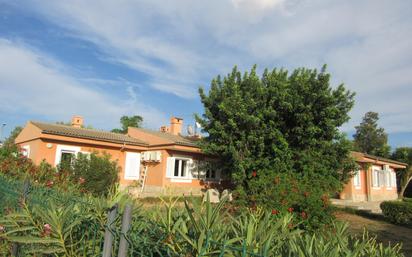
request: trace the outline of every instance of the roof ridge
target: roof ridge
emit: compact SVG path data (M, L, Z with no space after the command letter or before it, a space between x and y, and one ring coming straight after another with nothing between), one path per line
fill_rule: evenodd
M80 128L62 124L49 123L40 121L34 121L30 120L29 123L30 123L42 130L42 133L48 133L62 135L70 137L87 138L98 140L128 143L126 142L147 145L147 143L140 139L133 137L129 136L128 134L124 134L111 132L105 130L101 130L85 128Z

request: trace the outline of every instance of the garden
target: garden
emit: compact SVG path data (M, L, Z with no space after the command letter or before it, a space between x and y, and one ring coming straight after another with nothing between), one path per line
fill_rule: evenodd
M216 204L193 197L161 197L158 204L150 206L143 205L141 200L133 198L117 187L119 169L118 164L105 153L80 154L67 163L63 162L56 168L45 162L36 165L24 156L12 141L0 148L0 254L19 256L127 256L159 256L299 256L304 257L365 256L404 256L400 245L384 245L366 232L356 236L349 233L347 223L336 220L329 198L341 189L356 169L356 163L350 158L351 142L337 129L349 119L348 113L354 105L354 94L343 87L332 88L329 83L330 77L325 67L321 70L297 69L290 74L285 70L265 70L262 77L257 76L256 67L242 75L236 68L224 78L215 78L208 93L200 89L200 97L205 109L204 115L195 117L207 135L198 144L206 155L217 156L223 177L232 182L233 201L223 200Z

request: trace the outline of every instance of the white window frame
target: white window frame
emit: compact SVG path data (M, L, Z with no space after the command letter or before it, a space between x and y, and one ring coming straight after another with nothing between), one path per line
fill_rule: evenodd
M166 177L171 179L171 182L187 183L191 183L193 178L192 173L191 169L190 171L190 166L193 165L193 159L189 157L176 155L177 156L168 157L167 165L166 170ZM175 164L176 160L180 160L179 165L180 166L182 162L181 161L187 161L185 177L179 176L175 176L174 174L175 168ZM179 169L179 173L181 172Z
M55 166L59 165L61 161L61 157L62 153L66 152L67 153L73 153L76 157L81 150L81 148L76 146L62 145L57 145L56 149L55 160Z
M356 189L361 189L361 174L360 176L361 171L360 170L356 170L355 172L355 176L353 178L353 183Z
M373 168L372 173L372 187L376 189L380 189L381 185L380 176L380 170L376 168Z
M140 178L140 168L141 154L136 152L126 152L125 154L124 179L127 180L139 180ZM131 162L136 162L132 164ZM135 169L137 166L137 170Z
M23 149L22 154L24 156L27 158L30 158L30 145L23 145L21 148Z

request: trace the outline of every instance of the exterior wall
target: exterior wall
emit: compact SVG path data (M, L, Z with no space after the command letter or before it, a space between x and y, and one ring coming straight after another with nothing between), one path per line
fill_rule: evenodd
M386 184L378 187L374 187L371 182L370 200L373 201L394 200L398 198L397 189L397 187L387 187ZM370 178L372 182L372 170L375 169L381 169L384 167L381 165L372 165L371 167ZM393 172L395 170L392 168L389 169Z
M367 199L367 185L368 187L367 178L367 171L365 165L361 164L360 165L360 186L355 186L354 180L353 176L349 181L344 187L344 188L340 194L340 198L343 199L347 200L351 200L355 202L362 201L366 201Z
M354 186L354 177L352 177L348 183L344 187L344 188L340 194L340 199L350 200L355 202L364 201L374 201L393 200L398 198L397 187L387 187L386 183L377 187L373 187L372 172L374 168L379 170L383 169L383 165L369 165L364 163L361 164L360 177L361 182L359 187ZM395 172L394 168L390 167L391 172Z
M119 182L122 186L126 186L132 184L135 180L126 180L124 175L125 163L125 158L126 152L140 152L139 150L126 148L121 150L121 146L117 147L96 145L90 144L56 140L48 139L38 139L19 144L21 147L25 146L30 145L30 153L29 158L31 158L35 164L40 164L44 160L51 164L51 165L55 166L56 162L56 153L58 146L80 147L80 152L85 152L92 153L90 152L106 153L110 154L112 160L117 162L121 170L119 174Z
M170 157L180 157L189 158L193 160L204 160L205 158L203 154L172 150L163 150L162 153L161 163L148 164L148 173L146 181L145 188L144 192L148 194L183 194L181 193L190 194L195 194L193 195L201 194L203 190L211 185L215 184L218 180L212 181L208 181L206 182L202 179L194 177L191 179L175 179L167 177L167 159Z

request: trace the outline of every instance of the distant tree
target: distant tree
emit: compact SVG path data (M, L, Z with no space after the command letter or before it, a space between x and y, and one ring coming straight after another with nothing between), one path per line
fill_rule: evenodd
M400 191L399 195L402 197L404 194L407 187L412 180L412 147L398 147L392 154L391 158L398 161L403 162L408 164L408 166L406 169L400 170L397 172L397 176L400 184Z
M390 147L388 144L388 136L385 132L383 127L378 127L379 114L375 112L367 112L363 118L362 122L359 125L355 127L356 131L354 135L354 146L355 150L373 155L384 157L389 157L390 153Z
M10 148L15 147L15 140L18 135L19 135L23 128L20 126L16 126L11 132L9 136L5 139L3 143L3 147Z
M128 127L141 127L143 120L143 119L141 116L137 115L133 116L123 116L120 118L121 128L122 129L117 128L112 130L111 131L115 133L119 133L123 134L127 133Z

